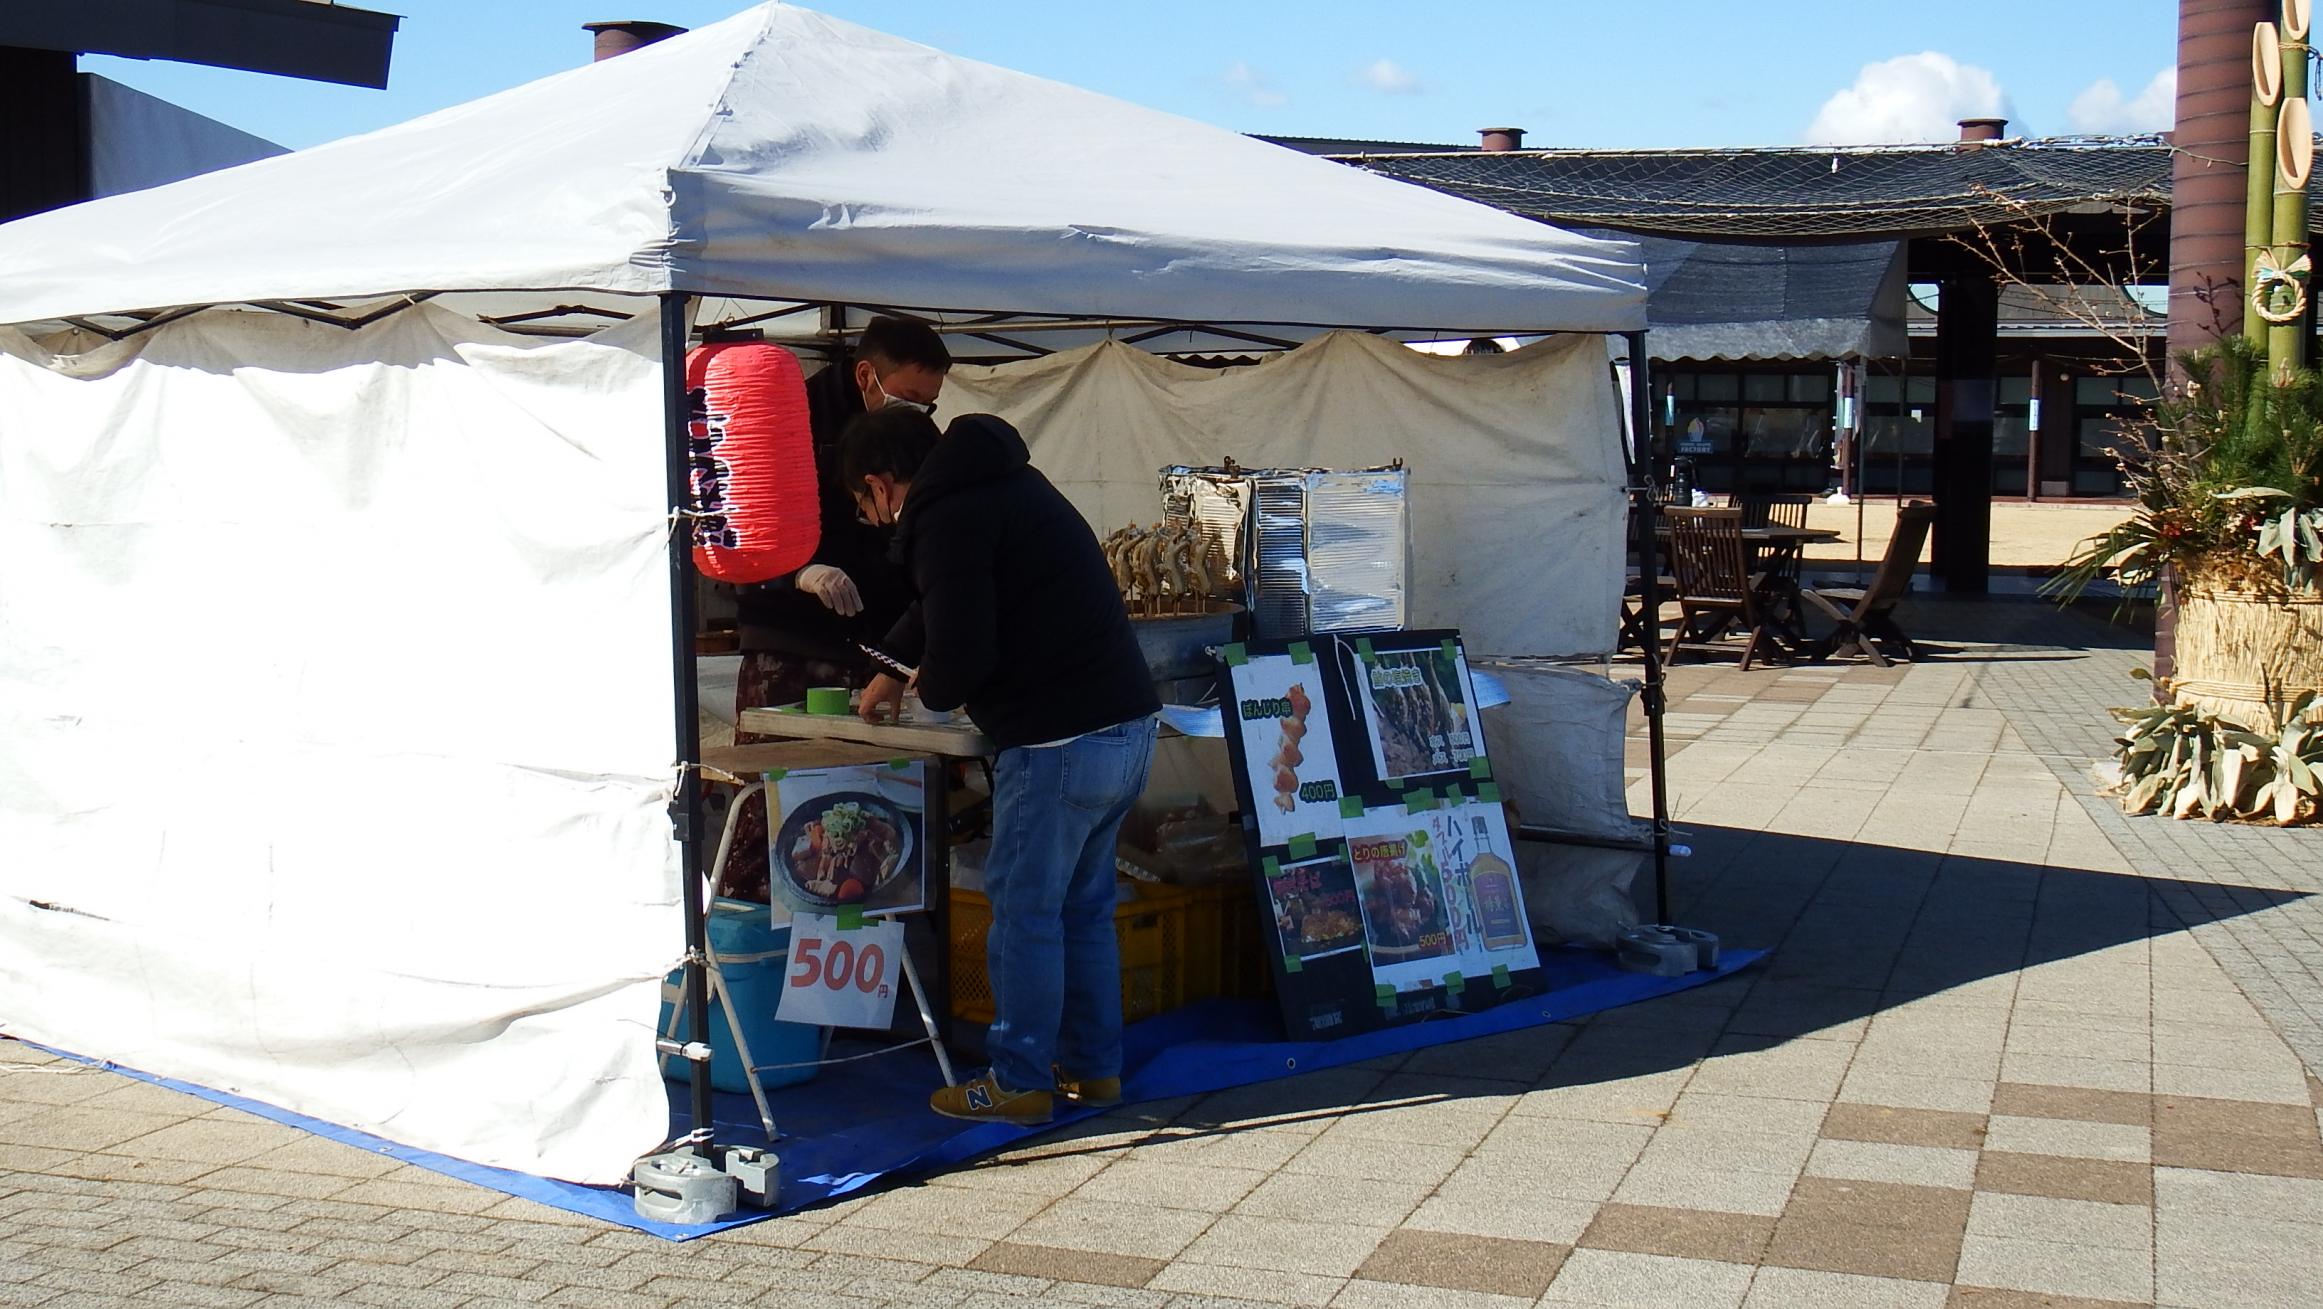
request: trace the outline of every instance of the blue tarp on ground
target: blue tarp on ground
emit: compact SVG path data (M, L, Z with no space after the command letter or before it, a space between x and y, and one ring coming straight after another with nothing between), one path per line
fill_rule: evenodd
M1670 980L1622 972L1602 953L1573 950L1543 951L1544 993L1473 1014L1455 1015L1330 1041L1286 1042L1271 1003L1211 1000L1131 1026L1126 1036L1125 1099L1130 1102L1161 1100L1271 1080L1441 1044L1562 1021L1715 981L1761 958L1762 951L1728 951L1718 968ZM812 1082L769 1092L783 1177L778 1212L790 1212L855 1192L876 1182L944 1169L1050 1130L957 1122L928 1112L925 1099L939 1078L924 1048L833 1066ZM639 1219L626 1190L583 1186L459 1161L233 1095L124 1068L116 1071L505 1193L681 1241L770 1216L753 1210L707 1226L676 1226ZM763 1144L765 1139L749 1096L721 1094L715 1098L716 1139L725 1144ZM689 1128L685 1087L672 1084L672 1137ZM1061 1112L1053 1127L1095 1116L1093 1109Z

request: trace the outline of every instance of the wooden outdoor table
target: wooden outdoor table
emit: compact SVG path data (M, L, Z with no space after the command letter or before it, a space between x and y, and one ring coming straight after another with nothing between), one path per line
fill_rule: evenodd
M845 742L884 747L892 751L939 755L948 758L989 758L997 752L993 742L962 717L947 723L920 722L908 717L896 723L868 723L855 715L813 715L789 709L748 708L738 714L739 731L803 741Z
M1751 571L1762 579L1756 589L1771 621L1770 634L1784 651L1795 656L1809 646L1797 600L1797 562L1806 545L1840 540L1841 533L1832 529L1773 525L1739 528L1740 537L1755 557ZM1657 524L1659 535L1669 534L1666 522Z
M768 771L883 763L902 755L952 759L986 759L996 751L991 741L963 718L947 724L906 721L883 724L869 724L854 715L816 715L766 708L749 708L738 714L739 730L788 740L704 750L703 769L746 784ZM931 766L925 792L925 831L931 854L926 895L936 963L923 980L941 1034L947 1041L951 1035L950 805L945 768ZM770 835L777 825L769 812Z

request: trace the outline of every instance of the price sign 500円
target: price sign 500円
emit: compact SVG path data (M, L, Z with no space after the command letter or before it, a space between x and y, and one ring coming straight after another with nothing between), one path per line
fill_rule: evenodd
M895 920L876 920L843 931L835 917L800 913L792 920L789 962L776 1015L781 1021L820 1026L885 1029L892 1020L904 941L904 926Z

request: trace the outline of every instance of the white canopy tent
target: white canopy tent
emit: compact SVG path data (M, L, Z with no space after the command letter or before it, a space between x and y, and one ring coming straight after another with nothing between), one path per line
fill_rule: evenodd
M1642 330L1642 277L1628 245L1592 240L1075 89L963 60L787 6L766 5L686 36L370 135L1 226L0 360L0 1028L472 1160L582 1181L616 1182L668 1127L652 1040L660 977L675 961L696 852L671 838L670 811L694 812L690 565L668 530L684 486L682 402L672 367L701 297L915 307L933 314L1538 333ZM481 306L576 304L630 317L580 340L521 336L476 321ZM521 649L519 686L485 686L487 650ZM1543 440L1606 441L1544 415Z

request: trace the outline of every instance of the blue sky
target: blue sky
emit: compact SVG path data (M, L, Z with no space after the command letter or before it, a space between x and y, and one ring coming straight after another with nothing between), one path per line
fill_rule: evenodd
M1943 6L1887 0L1673 0L1633 4L1547 0L1472 6L1181 0L1160 4L1113 1L822 0L811 7L960 54L1075 84L1243 132L1468 143L1481 126L1524 126L1534 146L1660 147L1952 138L1954 118L2004 112L2017 133L2166 129L2177 9L2172 0L1948 0ZM586 62L585 20L636 17L698 27L746 7L738 0L371 0L370 6L404 14L387 91L332 87L206 68L90 56L81 65L266 138L297 148L397 122Z

